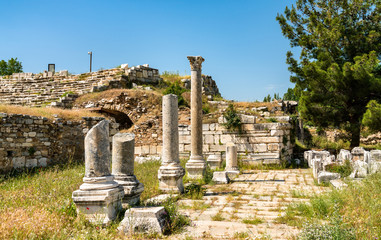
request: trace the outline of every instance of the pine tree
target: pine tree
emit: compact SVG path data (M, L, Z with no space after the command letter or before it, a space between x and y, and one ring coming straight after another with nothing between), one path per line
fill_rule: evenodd
M333 127L342 127L351 135L351 146L358 146L360 139L361 122L369 101L373 99L381 99L381 78L378 70L381 51L381 0L297 0L296 5L285 9L284 15L280 14L276 18L280 25L284 36L289 39L292 47L297 47L301 48L300 60L296 60L291 52L287 52L287 61L291 74L290 81L295 83L295 89L301 93L299 105L300 114L305 119L322 128Z

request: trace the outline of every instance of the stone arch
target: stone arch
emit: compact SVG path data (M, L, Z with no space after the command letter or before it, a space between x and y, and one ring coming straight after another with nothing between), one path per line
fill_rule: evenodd
M101 108L96 111L99 112L103 114L105 114L114 118L116 122L120 124L120 130L124 129L128 129L133 126L134 123L133 122L127 114L123 112L106 108Z

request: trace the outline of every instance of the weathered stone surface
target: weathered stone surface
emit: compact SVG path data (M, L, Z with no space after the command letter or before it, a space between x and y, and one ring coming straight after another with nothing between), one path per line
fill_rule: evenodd
M123 206L133 205L138 203L140 200L140 196L144 189L144 185L138 181L134 173L134 143L135 135L131 133L118 133L113 136L112 173L115 177L115 181L124 188L124 196L122 200Z
M77 207L77 212L82 212L89 221L93 222L106 224L115 219L119 210L121 209L121 200L124 194L124 189L118 183L114 181L114 176L110 175L109 169L110 161L110 154L108 134L108 121L104 120L91 128L85 139L85 176L79 190L74 191L72 195L73 200Z
M319 184L322 183L328 183L332 180L340 178L340 174L339 173L335 173L323 171L322 171L318 173L317 179Z
M365 162L361 160L358 160L354 162L353 167L353 171L350 176L352 178L365 178L367 175L368 164ZM353 150L352 153L353 155Z
M229 173L238 174L239 174L238 164L237 159L237 147L234 143L230 142L231 143L227 143L226 148L226 166L225 171Z
M230 180L229 181L228 173L225 171L217 171L213 172L213 177L212 181L217 184L228 184Z
M363 147L357 147L353 148L351 152L352 156L352 161L354 162L358 160L363 161L364 161L364 155L365 151Z
M381 150L371 150L370 153L371 161L374 161L381 162Z
M341 149L339 154L338 155L337 160L340 162L345 162L347 160L351 161L352 157L351 152L349 150Z
M221 155L211 154L213 155L209 155L207 159L207 163L211 169L217 169L221 167L222 160Z
M139 233L146 233L150 234L155 233L163 233L166 226L166 222L165 211L164 207L147 207L143 208L131 208L126 211L125 216L118 228L118 230L126 234Z
M346 184L340 179L332 179L334 180L330 180L331 185L335 188L340 190L341 189L345 188L346 186L347 188L347 184Z
M178 98L175 94L171 94L163 96L163 108L163 142L162 165L158 171L159 185L159 189L163 191L174 191L182 193L184 190L183 181L183 177L185 174L185 170L180 166L179 155L179 144L178 121Z
M110 175L110 161L109 161L111 157L109 143L109 123L107 120L103 120L93 127L87 134L85 138L85 177L97 177L106 176Z

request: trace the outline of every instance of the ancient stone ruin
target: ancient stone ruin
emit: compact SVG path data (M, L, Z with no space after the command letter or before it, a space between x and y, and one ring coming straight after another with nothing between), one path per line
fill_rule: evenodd
M318 183L328 183L330 182L335 185L337 184L337 181L332 181L340 178L340 174L327 171L326 166L333 164L339 165L343 165L345 161L349 161L353 171L348 178L354 179L358 179L365 178L367 175L376 173L377 172L381 172L381 150L375 150L367 151L360 147L354 147L351 152L347 150L341 149L336 159L335 155L331 155L328 151L317 151L311 150L304 152L304 158L307 163L309 167L313 169L313 175L318 181ZM337 185L337 186L341 187L341 184Z
M188 56L188 60L190 61L191 71L191 155L189 160L186 164L186 169L190 178L200 178L204 175L206 163L203 157L202 132L202 93L201 72L202 62L205 60L200 56L192 57L194 56Z
M116 218L118 211L122 208L121 201L124 195L124 188L114 181L114 176L110 174L110 162L111 156L109 142L109 123L107 120L103 120L92 128L87 134L85 140L85 176L79 190L74 191L72 195L73 200L77 207L77 211L83 214L91 222L107 224Z
M134 134L128 133L118 133L113 136L112 163L112 174L118 184L124 188L124 196L122 202L124 207L134 205L140 202L140 196L144 189L143 184L139 182L134 174L134 142L135 138Z
M172 192L178 192L182 193L184 191L183 182L183 177L185 174L185 170L180 166L179 153L179 145L178 122L178 100L177 96L173 94L163 96L163 142L162 165L158 171L159 185L159 189L163 191Z

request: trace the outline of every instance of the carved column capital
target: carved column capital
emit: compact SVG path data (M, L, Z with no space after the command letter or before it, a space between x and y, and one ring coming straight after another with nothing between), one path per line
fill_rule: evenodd
M203 61L204 63L204 58L203 58L200 56L189 56L187 57L190 62L191 69L192 71L201 70L202 64Z

